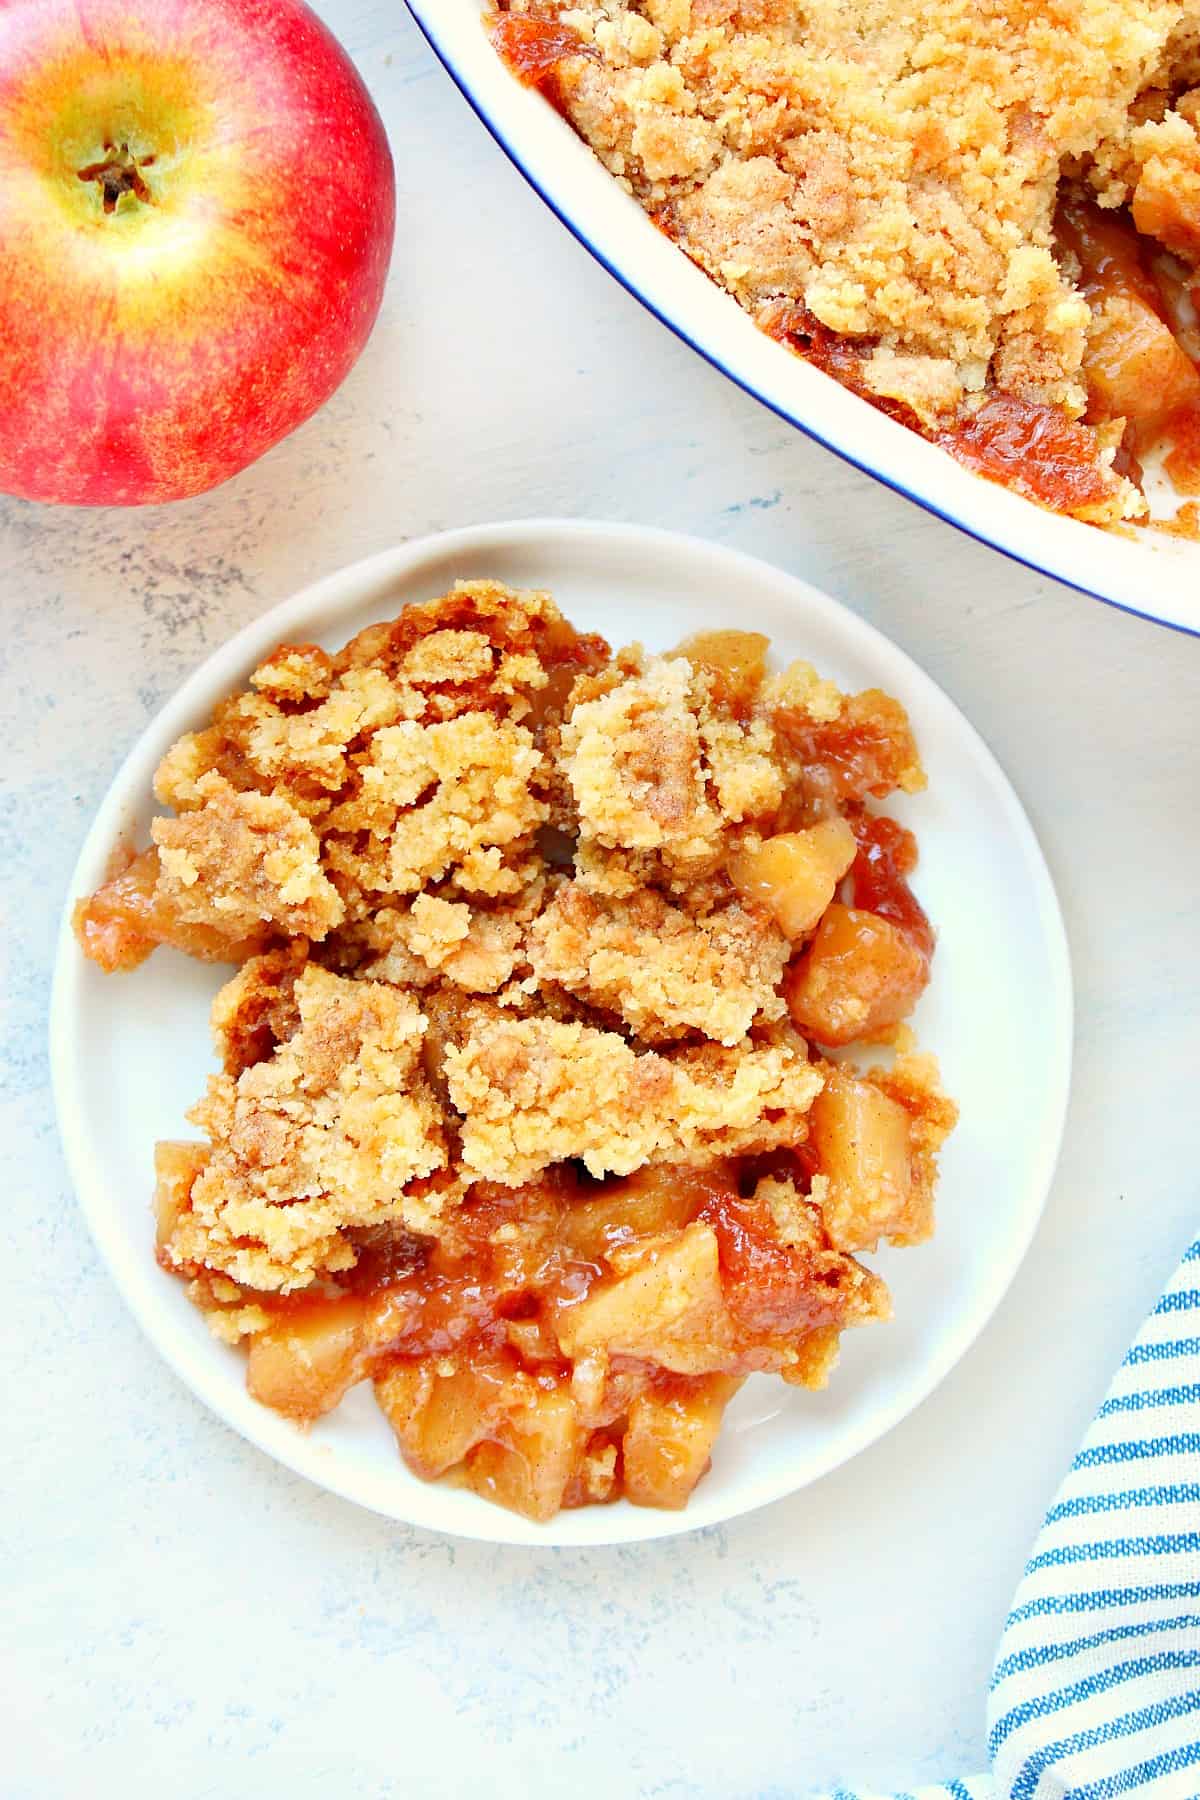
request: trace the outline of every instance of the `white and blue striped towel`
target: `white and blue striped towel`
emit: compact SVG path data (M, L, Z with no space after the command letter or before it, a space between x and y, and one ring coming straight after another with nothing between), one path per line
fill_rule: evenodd
M1130 1349L1046 1518L1016 1594L999 1649L987 1708L992 1775L955 1780L893 1800L1200 1800L1200 1334L1200 1239L1196 1240ZM872 1800L856 1790L841 1788L824 1800Z

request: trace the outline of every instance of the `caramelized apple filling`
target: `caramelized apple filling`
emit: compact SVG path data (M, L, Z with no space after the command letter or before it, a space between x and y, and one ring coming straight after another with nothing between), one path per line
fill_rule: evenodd
M496 49L521 80L540 86L656 224L772 336L972 469L1051 509L1103 525L1146 516L1142 460L1165 447L1167 472L1182 493L1200 489L1200 383L1195 302L1200 276L1200 14L1193 0L1095 0L1037 17L1013 0L982 8L935 0L917 9L882 0L643 0L498 0L487 25Z
M407 1464L424 1479L450 1478L533 1519L622 1496L637 1504L681 1507L708 1466L726 1404L752 1373L819 1388L834 1366L841 1331L889 1316L887 1288L857 1257L882 1242L919 1243L932 1229L938 1149L956 1117L931 1061L893 1045L892 1063L865 1070L834 1055L848 1045L891 1042L928 981L935 935L911 888L916 840L872 802L925 783L907 717L886 694L843 695L802 662L773 674L759 633L702 633L664 659L577 634L547 597L474 582L363 633L335 657L314 646L283 646L162 761L155 790L175 811L153 821L152 844L75 912L83 951L109 971L134 966L160 944L238 965L212 1006L220 1068L190 1115L205 1140L157 1146L156 1255L227 1342L247 1346L249 1391L285 1416L308 1425L369 1379Z

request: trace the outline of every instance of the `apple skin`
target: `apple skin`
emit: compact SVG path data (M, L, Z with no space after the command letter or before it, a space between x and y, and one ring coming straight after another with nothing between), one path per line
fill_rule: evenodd
M93 505L157 503L203 492L237 473L312 414L337 388L364 347L380 306L395 228L394 171L382 123L353 64L301 0L0 0L0 490L32 500ZM112 172L113 159L137 164L140 191L115 191L129 178Z

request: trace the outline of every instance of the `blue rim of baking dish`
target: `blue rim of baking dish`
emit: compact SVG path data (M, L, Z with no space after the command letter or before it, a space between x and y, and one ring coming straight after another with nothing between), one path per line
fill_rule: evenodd
M1031 572L1098 601L1113 610L1192 638L1200 638L1200 626L1194 627L1113 598L1047 568L975 528L899 482L883 474L792 413L726 365L716 353L697 341L685 327L663 310L589 238L585 230L558 205L508 139L439 42L433 27L422 17L417 0L406 0L407 8L425 42L482 125L549 210L605 271L655 318L725 378L787 424L866 475L971 539Z

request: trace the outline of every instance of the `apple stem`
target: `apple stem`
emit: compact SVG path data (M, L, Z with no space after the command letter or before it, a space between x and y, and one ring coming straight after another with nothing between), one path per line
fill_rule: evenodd
M107 141L104 146L105 155L102 159L78 170L78 178L83 181L96 181L101 188L103 212L107 215L115 212L121 198L125 193L132 193L136 199L144 203L153 204L153 195L142 174L142 168L151 165L155 159L153 155L143 157L140 162L131 153L126 142L118 147Z

